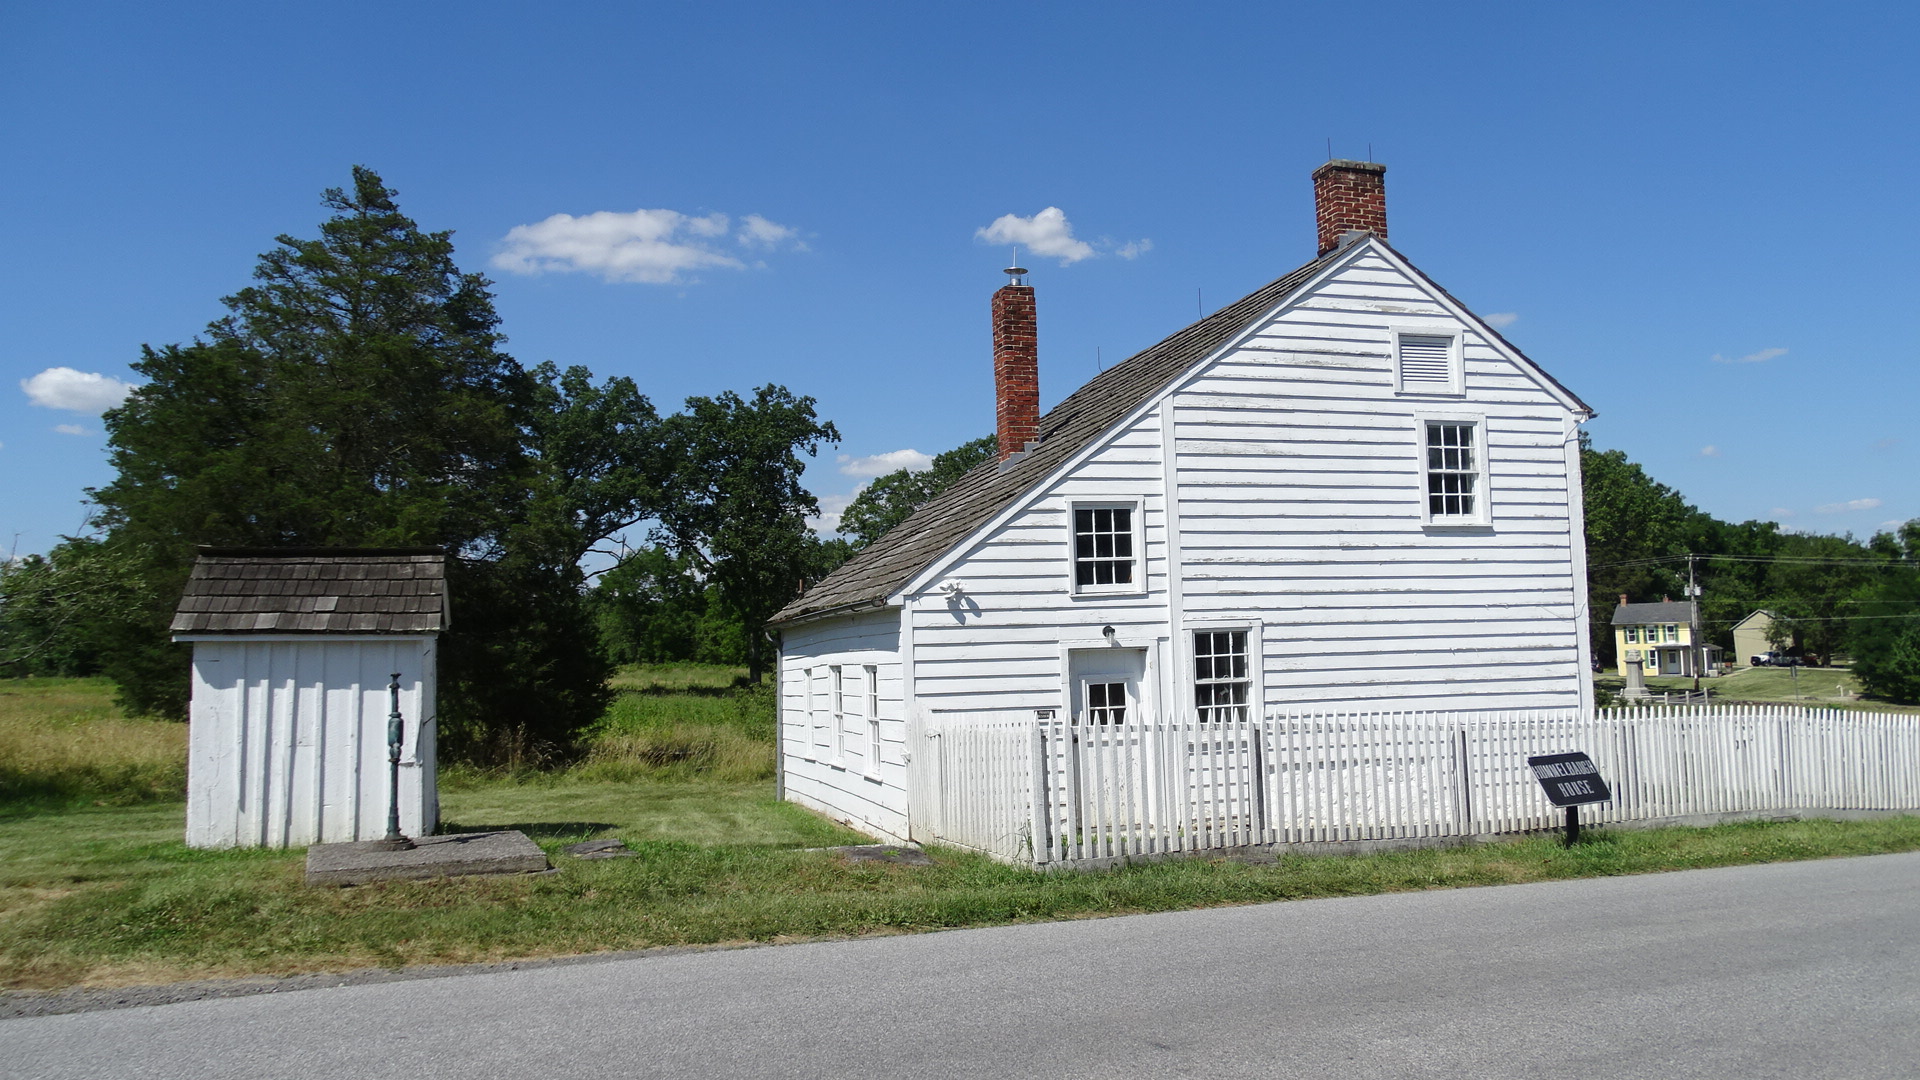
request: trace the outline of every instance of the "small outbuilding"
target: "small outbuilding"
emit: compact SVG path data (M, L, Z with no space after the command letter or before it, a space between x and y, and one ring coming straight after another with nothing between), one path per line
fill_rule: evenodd
M444 554L440 549L201 549L171 626L173 640L193 644L186 843L196 847L289 847L380 838L386 833L391 793L387 730L396 680L404 733L399 774L399 828L410 837L430 835L437 826L435 731L437 638L450 625Z
M1733 661L1740 666L1752 666L1753 658L1774 650L1768 635L1774 621L1774 614L1770 611L1762 609L1753 612L1736 624L1732 629L1735 656Z

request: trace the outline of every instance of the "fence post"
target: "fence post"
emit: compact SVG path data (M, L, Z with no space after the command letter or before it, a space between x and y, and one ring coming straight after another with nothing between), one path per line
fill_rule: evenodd
M1031 729L1031 779L1032 829L1030 840L1035 866L1043 866L1052 860L1053 849L1051 832L1049 790L1050 778L1047 766L1046 741L1041 722L1035 720Z
M1458 728L1453 733L1452 746L1458 790L1456 803L1458 816L1456 835L1465 836L1474 834L1473 824L1474 820L1472 802L1468 731L1464 728Z

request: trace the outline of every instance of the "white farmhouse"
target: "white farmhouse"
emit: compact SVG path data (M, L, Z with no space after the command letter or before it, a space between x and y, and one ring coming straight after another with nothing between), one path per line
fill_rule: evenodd
M1578 707L1591 697L1577 428L1593 411L1387 243L1382 164L1332 160L1314 172L1319 254L1304 265L1097 376L1043 416L1038 411L1034 292L1015 275L992 299L1000 461L979 468L780 611L780 767L785 797L883 838L917 838L914 786L940 782L908 761L909 723L1057 715L1090 724L1330 708L1446 710Z

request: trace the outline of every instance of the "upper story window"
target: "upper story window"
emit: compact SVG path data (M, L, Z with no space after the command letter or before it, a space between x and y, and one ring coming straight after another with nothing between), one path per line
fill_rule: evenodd
M1679 640L1679 628L1677 624L1667 624L1665 629L1666 633L1666 641L1670 643L1677 643Z
M1484 425L1478 421L1461 419L1428 419L1424 423L1426 507L1427 520L1432 524L1484 524L1488 521L1485 485L1485 459L1482 446Z
M1464 393L1462 338L1455 329L1438 328L1401 330L1394 332L1394 359L1396 392L1403 394L1427 394L1458 395Z
M1628 625L1623 628L1623 636L1625 644L1639 644L1639 627L1636 625Z
M1139 590L1141 577L1138 556L1137 527L1138 507L1134 504L1110 505L1082 505L1074 505L1072 512L1074 588L1079 592L1134 592Z

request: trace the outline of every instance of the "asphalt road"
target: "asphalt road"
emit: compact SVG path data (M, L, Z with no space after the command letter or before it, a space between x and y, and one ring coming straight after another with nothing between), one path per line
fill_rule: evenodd
M0 1021L0 1077L327 1078L331 1080L625 1077L1133 1077L1786 1078L1920 1077L1920 853L1626 878L1317 901L807 945L656 956L601 963Z

